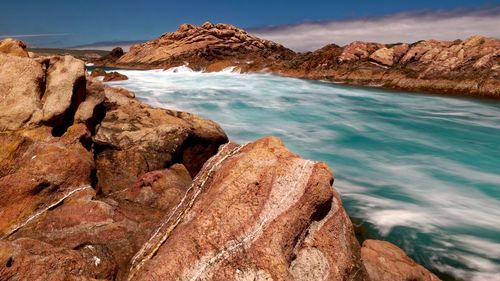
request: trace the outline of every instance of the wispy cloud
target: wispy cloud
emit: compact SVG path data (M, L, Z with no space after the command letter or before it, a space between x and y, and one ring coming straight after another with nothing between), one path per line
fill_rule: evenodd
M448 12L435 12L401 13L383 17L337 21L309 22L292 25L249 29L254 35L280 43L296 51L307 51L317 49L327 44L334 43L340 45L344 45L356 40L380 42L384 43L407 42L413 42L424 39L435 39L446 40L463 39L476 34L500 38L500 5L492 8L476 10L459 10Z
M25 38L42 37L47 37L64 36L68 36L71 34L69 33L49 33L45 34L18 34L4 35L0 35L0 38Z

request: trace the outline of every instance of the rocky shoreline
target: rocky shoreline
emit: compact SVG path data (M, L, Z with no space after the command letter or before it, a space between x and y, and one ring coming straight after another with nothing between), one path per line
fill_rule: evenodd
M341 197L332 185L334 177L325 163L302 159L286 149L281 141L273 137L267 137L242 145L231 143L218 124L189 113L151 107L136 100L134 94L124 89L110 87L86 74L84 62L69 56L30 58L22 41L0 51L0 280L373 280L439 280L436 276L412 260L400 249L386 241L366 240L361 246L355 237L352 224L343 207Z
M155 40L132 46L129 52L121 56L109 56L94 61L96 65L126 68L147 69L169 68L185 65L195 70L218 71L230 66L235 66L242 72L269 72L292 77L330 81L355 85L371 86L415 92L423 92L453 95L462 95L500 99L500 39L474 36L465 40L445 41L428 40L412 43L383 44L357 41L342 47L331 44L313 52L297 53L279 44L255 37L243 30L230 25L206 23L201 26L196 26L187 24L181 25L177 31L164 34Z

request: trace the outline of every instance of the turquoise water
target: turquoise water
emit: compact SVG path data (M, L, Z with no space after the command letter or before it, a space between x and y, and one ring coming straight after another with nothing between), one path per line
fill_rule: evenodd
M110 83L134 90L138 98L153 105L193 112L219 122L233 141L242 143L267 135L274 135L283 139L289 148L303 157L327 162L334 172L336 188L341 192L345 206L355 222L368 230L368 236L391 241L405 249L414 259L443 276L449 275L462 280L500 280L500 102L452 98L360 88L260 74L243 75L227 71L211 74L191 72L186 68L179 68L175 71L123 71L131 80Z

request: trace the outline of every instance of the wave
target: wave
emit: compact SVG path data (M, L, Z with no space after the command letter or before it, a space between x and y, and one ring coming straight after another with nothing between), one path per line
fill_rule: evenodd
M211 73L197 72L184 65L170 70L144 71L122 70L130 79L113 83L135 91L138 98L152 105L193 112L219 122L233 141L242 143L267 135L275 135L283 139L289 148L303 157L327 162L336 176L335 185L340 191L349 214L363 223L373 237L390 241L402 247L419 262L436 271L451 274L461 280L493 280L500 272L500 253L496 250L500 245L500 177L498 173L500 169L500 103L383 91L379 89L348 87L336 84L281 77L270 74L241 74L233 67Z

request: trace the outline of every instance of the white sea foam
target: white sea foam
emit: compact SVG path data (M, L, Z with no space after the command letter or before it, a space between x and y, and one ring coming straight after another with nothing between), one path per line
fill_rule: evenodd
M498 148L500 141L500 105L492 102L487 103L464 99L452 99L443 97L400 93L388 93L380 90L360 89L316 81L284 78L269 74L241 74L233 67L212 73L195 72L187 66L166 70L144 71L122 70L130 79L112 83L135 91L138 98L153 105L194 112L219 122L234 141L243 142L271 134L281 137L290 149L304 157L328 162L336 176L335 185L341 192L350 215L370 223L383 238L394 242L416 256L425 257L425 265L467 280L491 280L500 275L499 261L500 235L500 175L500 152ZM442 262L447 259L453 261L454 267Z

